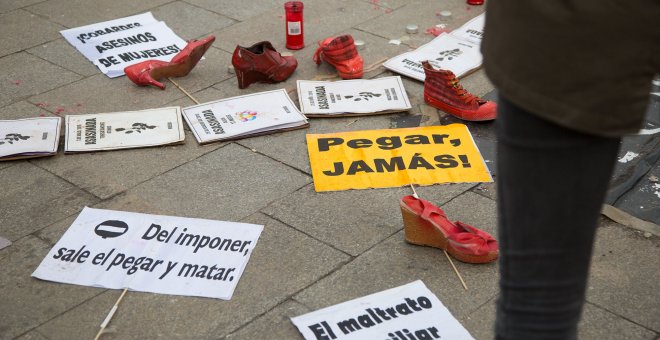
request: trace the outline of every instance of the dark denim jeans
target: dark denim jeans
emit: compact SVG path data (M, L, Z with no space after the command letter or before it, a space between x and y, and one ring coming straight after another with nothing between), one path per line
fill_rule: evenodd
M599 216L618 153L620 138L607 138L584 134L562 127L540 118L516 106L504 98L500 97L496 127L498 141L497 176L499 240L500 248L500 295L497 306L496 339L577 339L577 326L584 301L593 243Z

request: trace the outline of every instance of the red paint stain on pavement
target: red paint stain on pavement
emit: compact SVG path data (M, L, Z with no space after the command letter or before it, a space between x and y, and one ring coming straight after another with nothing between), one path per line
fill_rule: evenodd
M449 30L436 27L432 27L425 30L425 34L431 34L435 36L438 36L443 33L448 33L449 31Z

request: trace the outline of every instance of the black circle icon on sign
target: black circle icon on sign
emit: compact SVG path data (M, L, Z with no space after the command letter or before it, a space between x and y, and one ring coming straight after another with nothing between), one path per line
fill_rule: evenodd
M125 222L116 220L109 220L103 222L96 226L95 233L99 236L103 238L112 238L117 237L122 235L128 231L128 226Z

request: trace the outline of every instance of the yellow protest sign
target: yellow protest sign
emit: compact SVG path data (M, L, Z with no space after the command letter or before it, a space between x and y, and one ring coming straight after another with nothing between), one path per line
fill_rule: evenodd
M412 184L424 185L453 182L491 182L492 178L474 141L467 127L462 124L453 124L445 126L359 131L324 134L307 134L307 144L316 192L356 189L394 187Z

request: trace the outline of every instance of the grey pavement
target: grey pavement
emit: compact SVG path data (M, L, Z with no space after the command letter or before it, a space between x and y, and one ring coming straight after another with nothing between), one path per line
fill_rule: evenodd
M129 291L102 339L301 339L289 318L421 279L476 339L493 339L498 264L474 265L455 262L470 289L464 290L441 251L405 244L397 199L411 192L404 188L315 193L304 134L390 128L405 125L440 125L456 121L422 102L423 83L404 79L413 107L409 114L312 120L308 129L200 146L188 131L185 145L70 155L0 163L0 235L14 243L0 251L0 339L92 339L121 291L34 280L30 275L70 225L84 206L149 213L255 223L266 225L231 301ZM178 82L201 102L278 88L295 89L295 80L334 76L334 70L326 64L317 67L311 60L317 40L346 32L367 43L361 53L367 67L374 66L365 78L393 75L378 64L386 59L432 40L425 29L444 22L451 30L484 11L483 7L467 6L463 0L432 1L418 0L307 0L304 7L306 48L293 52L300 64L291 78L280 84L256 84L239 91L235 76L227 72L234 47L269 39L280 52L284 50L283 0L194 0L178 1L0 0L0 119L136 110L174 105L188 106L195 104L169 82L166 90L136 86L125 78L108 79L60 36L60 30L150 11L186 40L215 34L218 39L197 67ZM579 332L583 339L657 339L660 332L660 241L602 217L594 252L587 301ZM419 195L439 205L451 217L496 233L496 183L450 184L418 188ZM491 166L494 141L491 123L469 125ZM482 69L462 79L463 85L478 96L494 91ZM420 34L407 35L404 27L410 23L420 26ZM443 9L454 13L448 20L436 14ZM401 39L402 45L389 44L389 39Z

